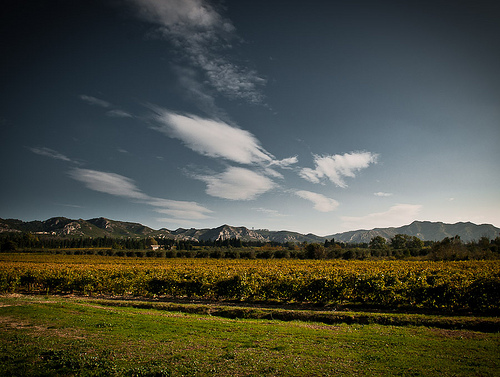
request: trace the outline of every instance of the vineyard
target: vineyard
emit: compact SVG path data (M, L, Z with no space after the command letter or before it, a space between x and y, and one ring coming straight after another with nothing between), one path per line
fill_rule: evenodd
M184 297L220 300L265 301L340 305L345 304L361 304L391 308L406 307L437 310L465 310L473 312L494 313L500 311L500 261L468 261L450 262L418 261L378 261L300 260L275 259L267 260L155 259L110 257L79 255L0 254L0 292L39 293L55 294L68 293L91 295L101 294L177 298Z

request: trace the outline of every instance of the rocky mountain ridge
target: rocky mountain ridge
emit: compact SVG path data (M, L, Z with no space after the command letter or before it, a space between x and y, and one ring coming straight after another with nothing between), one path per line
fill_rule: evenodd
M57 217L42 221L32 221L26 222L15 219L0 219L0 232L28 232L36 234L63 237L98 237L131 238L159 237L180 240L203 241L237 238L244 241L309 243L335 239L335 241L350 243L368 243L373 237L380 236L389 239L398 234L405 234L425 240L435 241L459 235L463 241L477 240L484 236L493 239L500 235L500 229L490 224L477 225L470 222L461 222L454 224L446 224L441 222L415 221L411 224L399 227L379 228L368 230L359 230L333 234L325 237L288 231L272 231L265 229L249 229L245 227L236 227L228 225L223 225L216 228L197 229L193 228L189 229L179 228L175 230L161 229L155 230L139 223L126 222L107 219L102 217L86 220L81 219L75 220L62 217Z
M438 241L448 237L460 236L461 240L465 242L477 240L484 236L490 239L494 239L500 235L500 229L490 224L483 224L479 225L468 222L460 222L453 224L448 224L440 222L420 221L414 221L411 224L399 227L377 228L370 230L360 230L334 234L330 236L336 240L348 243L354 243L369 242L374 237L381 236L387 239L391 239L397 234L405 234L411 236L415 236L425 241Z

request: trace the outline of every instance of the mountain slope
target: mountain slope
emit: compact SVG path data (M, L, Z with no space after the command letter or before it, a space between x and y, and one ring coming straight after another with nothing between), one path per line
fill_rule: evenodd
M415 221L413 223L401 227L381 228L377 228L370 230L360 230L334 234L326 238L330 239L333 238L337 241L354 243L369 242L373 237L380 236L389 239L393 237L397 234L404 234L417 237L425 241L438 241L448 237L453 237L458 234L462 241L466 242L479 239L484 236L493 239L500 235L500 229L488 224L477 225L469 222L461 222L454 224L446 224L441 222Z
M325 237L286 231L272 231L264 229L251 230L245 227L237 227L226 225L210 229L188 229L180 228L176 230L161 229L155 230L139 223L125 222L112 220L101 217L87 220L74 220L62 217L57 217L42 221L35 221L25 222L14 219L0 219L0 232L27 232L65 237L95 237L136 238L159 237L180 240L202 241L213 240L222 240L236 238L246 241L273 242L285 243L290 242L300 243L305 242L311 243L315 242L323 243L326 239L349 243L369 243L373 237L381 236L387 239L393 238L397 234L405 234L425 240L436 241L459 235L463 241L477 240L484 236L493 239L500 235L500 229L488 224L478 225L469 222L452 224L447 224L440 222L417 221L401 227L377 228L370 230L360 230L338 233Z
M4 220L0 218L0 232L27 232L52 235L62 237L139 237L143 238L155 232L155 231L140 224L115 221L103 218L99 218L87 220L80 219L76 220L69 219L62 217L57 217L42 221L36 221L24 222L20 220L10 219Z
M156 231L148 227L138 223L134 223L111 220L101 217L88 220L86 221L93 225L106 232L108 236L117 238L124 237L140 237L144 238L150 236L155 236Z

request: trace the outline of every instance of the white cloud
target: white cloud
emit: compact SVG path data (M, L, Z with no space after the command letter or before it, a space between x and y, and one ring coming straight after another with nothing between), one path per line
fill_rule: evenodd
M230 20L224 18L211 4L203 0L128 0L135 5L141 18L149 22L159 25L161 34L181 51L185 59L190 65L203 71L208 82L215 90L231 99L243 99L256 103L261 102L263 98L259 88L266 83L265 79L259 76L255 71L231 62L224 51L231 48L231 40L237 39L235 29Z
M33 153L47 157L48 157L62 161L73 162L71 159L64 155L52 149L44 147L32 147L34 148L29 148Z
M275 183L270 179L265 176L248 169L237 167L230 167L224 172L214 176L196 176L195 178L204 181L207 185L206 191L209 195L226 199L235 200L251 200L275 187Z
M357 217L351 217L345 216L341 218L343 222L343 228L347 230L368 229L388 227L396 227L408 224L414 221L422 208L422 205L402 204L398 204L389 208L388 211L377 213L372 213L365 216Z
M273 165L278 166L282 168L287 168L291 165L296 164L298 161L298 157L296 156L291 156L293 157L285 158L286 159L272 161L270 165Z
M160 198L152 197L144 193L136 186L134 181L129 178L118 174L86 169L75 168L69 171L68 175L72 178L80 182L84 183L86 187L92 190L137 201L152 206L156 212L168 214L180 219L203 219L209 216L206 214L213 212L195 202L178 201Z
M266 167L264 168L263 169L263 173L264 173L269 176L274 178L278 178L283 179L284 177L283 175L274 169L273 169Z
M86 95L80 95L80 99L81 99L91 105L107 108L111 107L111 105L109 102L99 99L98 98Z
M135 185L134 181L128 178L118 174L110 173L87 169L76 168L67 173L70 177L85 184L88 188L92 190L126 198L135 199L147 200L149 197L140 191Z
M376 196L381 197L389 197L393 195L392 193L381 192L377 192L373 194Z
M348 186L344 181L344 177L355 177L355 172L368 167L371 163L376 163L378 155L370 152L352 152L341 155L328 155L324 156L314 155L315 169L306 168L302 168L299 174L302 178L314 183L319 183L326 178L336 185L344 188Z
M268 162L272 162L274 157L260 146L259 142L254 135L247 131L232 126L222 121L215 120L204 118L189 114L183 115L174 113L157 107L155 110L157 114L156 119L160 125L154 128L168 136L181 140L189 148L203 155L211 157L221 157L231 161L246 164Z
M330 212L336 210L340 204L335 200L327 197L321 194L304 190L300 190L295 192L296 195L304 199L311 201L314 205L314 209L321 212Z

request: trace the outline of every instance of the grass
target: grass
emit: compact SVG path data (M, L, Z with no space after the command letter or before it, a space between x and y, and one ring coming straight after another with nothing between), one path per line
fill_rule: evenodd
M175 302L170 302L151 300L147 301L134 299L124 300L116 299L94 299L94 301L102 305L173 311L195 314L201 314L231 318L260 319L269 319L285 321L294 321L319 322L327 324L376 324L400 326L424 326L448 329L457 329L496 333L500 331L500 318L491 316L487 317L459 315L426 314L410 311L384 311L379 308L371 310L365 306L358 307L359 311L354 311L356 306L347 307L343 310L328 309L324 307L316 306L314 310L310 306L300 305L290 305L282 303L256 302L252 303L236 302L215 302L205 300L206 304L194 303L190 300L184 300L180 299Z
M187 313L143 303L142 308L108 300L73 299L51 296L0 296L0 375L5 376L277 376L331 376L344 375L375 376L491 376L500 375L500 334L419 326L398 326L375 324L350 324L340 323L332 325L316 322L229 318L216 315Z

